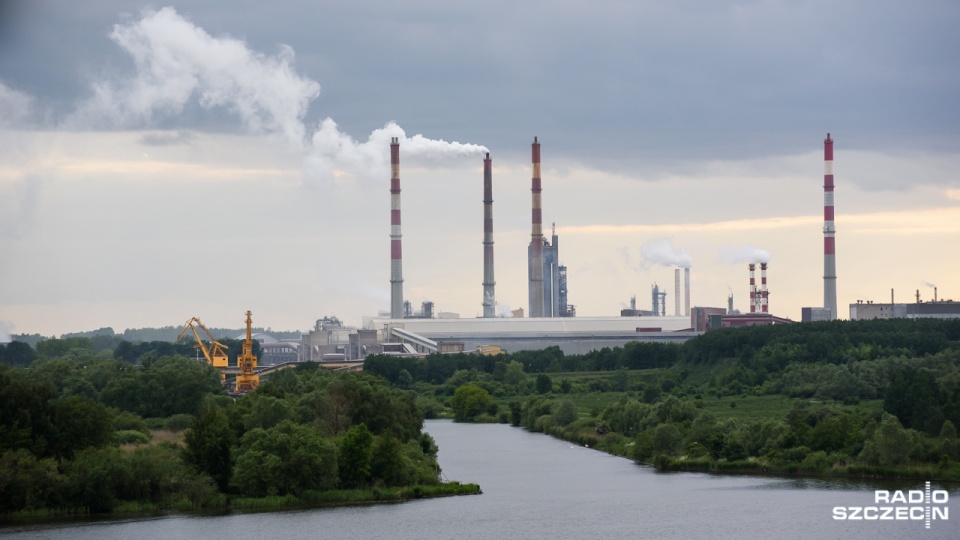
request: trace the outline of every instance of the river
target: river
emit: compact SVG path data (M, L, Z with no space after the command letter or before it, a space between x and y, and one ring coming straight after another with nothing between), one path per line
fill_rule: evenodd
M896 507L923 506L927 504L874 503L875 490L900 491L907 497L924 493L924 482L876 483L846 480L794 479L689 473L660 473L627 460L505 425L469 425L437 420L426 422L425 429L436 439L445 478L481 484L483 495L441 498L386 505L214 516L171 515L158 518L10 527L0 529L0 536L27 539L61 538L98 540L163 539L292 539L315 538L348 539L422 539L431 538L488 539L642 538L663 539L718 538L839 538L862 539L889 538L919 539L960 538L960 486L933 484L931 507L935 515L947 512L947 519L932 519L928 530L924 518L911 520L834 520L835 506L852 515L851 507L894 507L888 517L896 517Z

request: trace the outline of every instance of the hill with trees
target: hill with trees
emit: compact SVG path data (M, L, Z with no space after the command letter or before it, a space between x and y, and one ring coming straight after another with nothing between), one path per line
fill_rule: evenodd
M640 343L578 355L565 355L557 348L483 357L474 355L430 356L420 359L385 357L368 358L365 370L383 376L399 387L417 388L427 414L449 414L462 421L506 421L669 469L901 476L960 479L960 447L956 426L960 425L960 320L905 320L843 321L716 330L679 345Z

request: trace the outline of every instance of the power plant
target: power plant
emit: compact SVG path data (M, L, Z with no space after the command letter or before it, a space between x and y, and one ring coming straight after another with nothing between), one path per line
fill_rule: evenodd
M666 290L655 283L651 287L651 310L637 310L636 295L618 316L576 318L576 308L569 303L566 266L559 264L559 240L554 222L549 242L543 235L540 140L535 136L531 148L531 239L527 249L528 317L521 308L510 313L498 313L495 289L493 222L492 160L488 151L483 158L483 251L482 316L461 319L458 314L435 310L433 301L423 300L420 311L415 313L411 302L403 298L400 185L400 138L392 137L390 144L391 169L390 194L390 311L364 318L360 327L346 327L335 317L324 317L311 332L301 335L299 343L274 343L286 351L297 348L296 361L321 361L326 367L355 368L370 354L407 355L473 351L489 354L558 347L566 354L583 354L600 348L622 346L631 341L681 342L711 329L794 322L771 314L767 275L769 254L756 250L749 265L749 311L742 313L734 308L732 289L725 307L691 306L691 270L687 254L666 254L662 245L651 252L650 261L674 267L674 315L667 316ZM178 340L191 330L206 361L221 370L222 376L234 376L233 392L238 395L258 387L260 375L291 365L288 353L258 368L251 337L251 315L248 310L246 335L236 367L229 366L225 349L195 317L186 322ZM836 255L834 215L833 141L828 133L824 143L824 274L823 307L802 308L802 321L832 320L837 318ZM918 289L915 304L895 304L892 290L890 304L859 301L850 305L850 319L877 318L960 317L960 302L938 300L935 285L933 302L923 303ZM209 346L202 341L198 329L208 334ZM760 282L758 287L755 273L760 264Z
M432 302L424 302L422 312L414 314L410 301L403 300L400 216L399 143L397 138L391 139L391 310L376 317L365 317L360 327L351 328L338 325L334 333L319 326L309 337L311 345L324 360L358 360L369 354L419 355L433 352L492 351L512 352L558 345L565 353L581 353L638 340L668 342L682 341L709 329L763 324L783 324L793 322L771 314L767 276L768 260L756 257L749 264L749 310L742 314L734 308L732 292L726 298L726 307L692 307L689 258L685 256L655 262L678 266L674 271L674 316L667 316L666 291L654 282L651 292L651 311L638 310L633 296L628 309L622 309L620 317L575 317L575 307L569 304L566 267L559 264L559 243L555 222L549 240L544 236L541 164L541 145L537 136L531 146L531 233L527 253L528 317L517 309L511 318L497 313L494 271L492 163L489 151L483 159L483 245L482 317L460 319L458 314L439 312L435 317ZM834 210L833 142L828 132L824 145L824 308L804 308L804 321L809 313L818 318L837 319L837 312ZM926 310L939 313L948 308L938 307ZM755 274L758 263L760 267L759 287ZM870 310L861 308L857 311L864 314Z

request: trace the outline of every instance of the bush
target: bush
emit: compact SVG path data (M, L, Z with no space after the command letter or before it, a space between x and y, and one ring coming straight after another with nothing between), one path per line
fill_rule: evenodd
M576 420L578 416L578 411L572 401L565 399L556 404L553 410L553 422L560 426L567 426Z
M113 436L114 441L118 444L147 444L150 440L150 436L140 431L134 430L121 430L115 432Z

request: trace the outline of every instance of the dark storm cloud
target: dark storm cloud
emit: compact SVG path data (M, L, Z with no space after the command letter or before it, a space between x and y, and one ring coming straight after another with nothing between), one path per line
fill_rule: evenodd
M177 11L210 34L241 39L253 50L273 55L282 44L295 50L298 73L322 84L323 91L304 117L308 126L331 116L345 133L364 135L392 120L433 137L474 141L488 146L501 157L523 157L534 134L542 138L545 156L565 156L600 168L626 170L641 163L743 158L814 151L828 130L849 149L887 150L905 146L945 149L956 148L960 111L952 105L960 90L960 39L955 29L960 21L960 5L946 1L924 3L923 8L900 2L596 2L592 3L496 2L448 5L422 2L300 2L292 0L242 6L226 2L182 2L173 4ZM57 2L37 2L17 10L16 46L0 51L4 83L53 104L76 100L88 92L90 79L104 72L130 70L130 63L106 37L126 13L139 17L137 3L103 0L72 10Z

